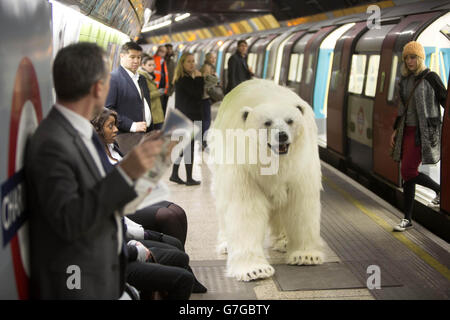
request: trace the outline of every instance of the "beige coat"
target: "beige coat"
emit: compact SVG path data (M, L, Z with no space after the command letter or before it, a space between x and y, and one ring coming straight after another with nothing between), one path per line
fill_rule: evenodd
M151 106L150 106L153 124L158 124L164 122L164 115L161 102L160 97L161 96L157 88L157 86L153 79L151 77L148 72L139 68L138 70L139 74L143 75L145 78L150 92Z

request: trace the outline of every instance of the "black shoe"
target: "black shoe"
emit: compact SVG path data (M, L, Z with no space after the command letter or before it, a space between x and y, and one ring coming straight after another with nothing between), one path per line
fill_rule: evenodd
M177 176L172 176L168 179L171 181L179 184L187 184L184 181Z
M200 283L197 279L195 279L192 291L192 293L205 293L207 292L207 288Z
M188 186L192 186L199 185L202 183L199 181L197 181L193 179L189 179L186 181L186 185Z

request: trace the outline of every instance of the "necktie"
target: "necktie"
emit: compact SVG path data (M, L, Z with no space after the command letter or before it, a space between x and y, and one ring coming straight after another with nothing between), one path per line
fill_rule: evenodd
M110 172L114 167L113 166L109 161L108 159L104 148L105 148L96 132L93 132L92 137L92 141L96 149L101 161L103 167L106 174Z

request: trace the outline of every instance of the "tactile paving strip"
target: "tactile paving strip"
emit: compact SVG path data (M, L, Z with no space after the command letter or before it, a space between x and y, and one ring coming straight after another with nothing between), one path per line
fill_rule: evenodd
M191 300L200 300L209 299L214 300L218 299L235 300L253 300L257 299L256 295L253 289L258 283L258 281L246 282L237 281L237 279L226 277L226 260L206 260L204 261L191 261L190 265L199 281L208 288L208 292L204 294L195 294L191 295Z

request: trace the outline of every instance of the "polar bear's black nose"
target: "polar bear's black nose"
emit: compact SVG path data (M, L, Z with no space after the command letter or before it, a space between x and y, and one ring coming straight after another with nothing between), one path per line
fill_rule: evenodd
M283 131L279 133L278 136L278 141L279 143L283 143L287 141L289 137L288 136L286 132Z

